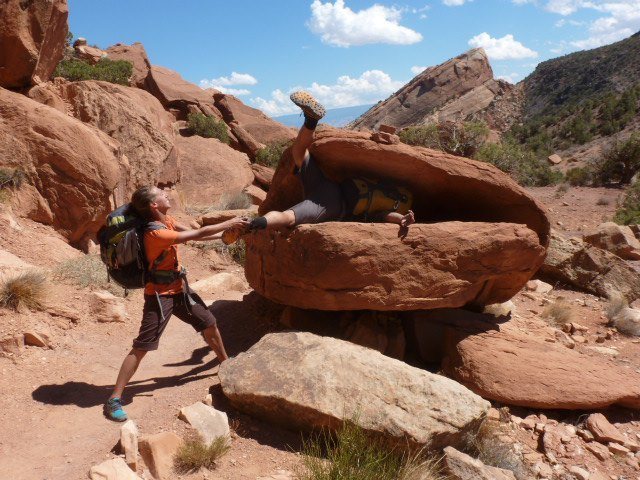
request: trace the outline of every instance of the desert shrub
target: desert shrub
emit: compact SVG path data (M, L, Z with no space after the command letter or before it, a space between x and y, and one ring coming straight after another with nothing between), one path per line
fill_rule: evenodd
M627 189L623 200L614 217L614 221L619 224L626 225L640 224L640 182L637 182Z
M605 309L605 313L609 321L609 325L615 327L621 334L632 336L640 336L640 311L630 308L626 299L621 293L617 292L611 295L608 303Z
M601 206L605 206L610 204L610 200L605 197L599 197L597 201L596 200L596 205Z
M586 167L573 167L566 171L565 178L568 183L573 186L585 186L591 184L593 178L593 174L590 168Z
M213 116L207 116L201 113L189 113L187 121L187 125L190 131L195 135L207 138L216 138L223 143L228 144L230 140L228 132L228 128L224 121L220 120Z
M221 436L212 441L208 446L199 438L186 440L176 453L173 459L174 463L174 469L179 473L184 474L198 470L203 467L209 469L215 468L217 460L230 450L230 445L229 439L225 436Z
M507 140L502 143L497 144L493 143L487 143L480 147L475 157L476 159L490 163L511 176L520 184L524 186L543 186L557 183L563 179L562 173L551 170L547 163L512 140Z
M283 153L293 142L288 140L286 141L277 141L270 143L256 153L255 163L275 169L278 165Z
M230 245L226 245L222 242L219 242L218 252L225 256L226 256L235 262L243 266L244 266L246 259L246 244L244 240L240 239L235 242L236 243Z
M489 133L489 128L482 122L465 122L461 124L453 122L442 122L435 124L430 124L422 126L409 127L400 131L399 136L402 142L411 145L424 147L441 150L451 154L468 157L472 157L485 142Z
M433 459L429 459L420 454L414 454L386 447L381 443L370 438L363 429L349 422L345 423L335 436L323 431L304 443L302 465L298 472L297 478L301 480L335 480L339 479L360 480L438 480L443 479L439 471L439 462Z
M85 288L99 288L109 291L115 295L123 296L125 291L114 282L110 282L108 276L106 268L98 255L84 255L82 256L68 259L58 264L53 271L53 278L59 280L67 280L80 287Z
M7 168L0 168L0 189L19 188L22 184L25 178L25 174L24 171L18 168L17 169Z
M96 65L92 65L82 60L75 58L63 59L57 66L53 74L54 77L63 77L69 81L96 80L104 81L124 85L129 85L129 80L132 74L133 67L131 62L124 60L110 60L107 58L103 58L98 61Z
M564 298L560 297L545 307L542 313L542 317L547 319L557 326L560 326L573 321L574 315L574 311L570 303Z
M640 133L636 132L623 142L616 142L603 156L596 164L596 170L595 174L598 180L602 183L613 183L628 184L636 173L640 170Z
M567 193L570 187L569 183L564 182L558 185L554 194L554 198L559 198L563 196L563 195Z
M24 308L36 310L40 310L44 308L44 302L46 298L48 287L48 283L46 275L42 272L33 270L24 272L4 280L0 288L0 307L9 308L18 311Z

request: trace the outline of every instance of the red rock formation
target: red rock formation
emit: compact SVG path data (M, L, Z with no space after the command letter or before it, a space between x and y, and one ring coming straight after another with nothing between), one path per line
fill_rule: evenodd
M0 87L11 88L20 88L48 80L63 54L68 28L67 21L68 9L66 0L36 0L27 2L16 0L4 0L0 9Z
M176 72L167 68L153 65L152 66L146 82L145 88L157 98L158 98L165 108L175 107L181 109L187 110L187 105L191 104L196 105L201 102L207 104L213 104L213 96L211 92L202 89L196 85L185 80Z
M117 44L108 48L106 51L109 59L114 61L121 60L125 60L131 62L133 66L133 73L131 79L131 85L136 86L143 89L151 68L151 65L144 47L141 43L137 42L131 45Z
M105 216L116 204L123 203L125 197L119 187L127 176L127 166L119 156L117 143L101 132L53 108L36 102L24 96L0 88L0 165L12 168L21 168L26 172L27 182L16 194L16 203L21 214L39 221L49 222L73 243L79 242L85 236L96 232L103 222Z

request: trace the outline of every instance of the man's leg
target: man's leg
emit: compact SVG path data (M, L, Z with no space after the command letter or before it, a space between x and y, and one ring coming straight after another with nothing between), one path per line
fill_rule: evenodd
M132 348L131 350L125 358L120 368L114 389L109 399L117 398L121 398L124 389L135 373L147 352L143 350Z
M221 363L229 358L227 354L219 331L216 325L211 326L206 328L202 333L204 338L206 342L214 352Z

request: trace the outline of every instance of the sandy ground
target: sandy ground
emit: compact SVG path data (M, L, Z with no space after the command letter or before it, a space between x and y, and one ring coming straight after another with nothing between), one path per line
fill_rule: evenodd
M125 300L128 315L126 323L99 323L89 309L90 289L77 287L70 283L59 283L52 287L49 303L64 306L76 312L76 320L44 313L20 313L0 309L0 337L36 326L49 328L54 349L26 347L20 353L0 357L0 389L3 407L0 413L0 480L85 479L90 467L114 456L120 425L104 419L101 406L109 394L120 364L137 332L143 297L139 292L132 293ZM294 471L300 463L301 435L240 414L228 405L221 391L217 375L218 365L200 336L174 318L163 336L159 350L148 354L124 395L125 408L144 435L170 430L186 435L188 426L176 417L180 408L201 400L212 392L215 407L227 412L235 432L232 448L216 469L174 478L203 479L253 479L274 475L280 471ZM211 304L230 354L234 355L247 349L266 333L277 329L278 308L247 290L220 291L205 297ZM533 195L548 206L553 227L568 235L580 235L587 229L613 217L621 191L605 189L571 188L566 192L558 192L556 187L530 189ZM37 266L48 268L78 254L48 228L23 220L19 221L20 230L7 226L8 220L0 215L0 225L3 229L0 247ZM589 338L607 331L602 302L597 297L556 287L548 299L563 296L574 305L577 321L589 328ZM226 270L242 277L241 267L212 251L185 245L183 262L189 267L191 282ZM515 297L516 321L523 329L540 330L546 324L540 317L545 303L520 294ZM640 369L640 343L615 334L604 346L614 346L620 352L615 361L632 369ZM624 463L612 460L608 463L595 465L603 472L631 479L640 478L640 473ZM631 411L616 410L609 412L625 431L640 433L640 417ZM526 448L535 449L540 438L517 428L513 433ZM546 412L549 417L576 423L585 412ZM592 465L596 457L585 454L580 459L583 465ZM536 412L511 408L513 414L523 417ZM577 347L587 352L592 343Z

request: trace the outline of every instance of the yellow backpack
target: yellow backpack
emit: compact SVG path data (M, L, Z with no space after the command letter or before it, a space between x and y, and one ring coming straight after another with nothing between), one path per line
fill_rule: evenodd
M413 197L412 193L404 187L399 187L388 183L384 181L377 181L367 178L361 177L351 179L358 193L358 199L352 213L356 217L363 217L366 221L370 215L382 212L396 212L404 215L409 211L412 205Z

